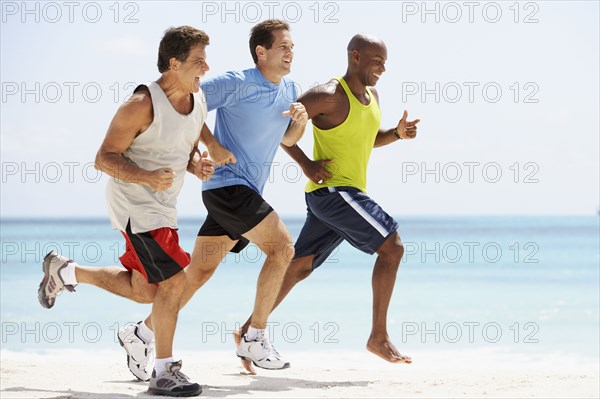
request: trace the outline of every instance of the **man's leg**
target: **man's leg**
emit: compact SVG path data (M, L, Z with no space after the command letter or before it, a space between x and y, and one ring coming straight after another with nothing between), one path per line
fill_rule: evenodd
M159 283L154 300L152 308L152 317L155 321L154 334L156 345L156 355L157 359L172 358L172 352L173 340L182 292L185 286L185 275L182 271L167 279Z
M411 363L411 358L400 354L389 339L387 331L387 314L400 262L404 250L397 231L398 225L375 201L356 188L333 187L329 189L306 194L307 203L311 212L324 224L346 240L357 249L369 254L377 253L378 257L375 263L372 280L373 300L373 322L371 334L367 343L367 349L386 360L396 363Z
M179 304L179 310L191 299L194 294L212 275L223 258L236 242L225 236L198 236L196 240L190 263L185 269L185 283ZM153 332L152 317L152 312L145 320L133 325L127 325L121 328L118 334L121 345L128 354L128 369L138 378L145 381L149 379L154 365L154 351L153 342L155 337Z
M323 223L309 210L305 222L295 245L295 257L287 268L282 284L271 311L275 309L283 300L296 284L309 276L315 268L320 266L343 240L341 236L334 231L328 226ZM248 330L252 319L252 315L242 327L240 331L234 333L234 340L239 347L243 336ZM242 364L245 369L252 374L256 374L250 362L242 360Z
M64 290L75 291L74 287L78 284L82 283L96 286L114 294L142 303L152 303L156 290L156 286L147 283L146 277L141 274L142 267L136 257L132 255L133 249L128 241L126 254L120 260L126 259L127 270L116 266L96 267L82 266L63 256L53 251L45 256L43 263L44 276L38 290L38 297L41 305L46 308L50 308L54 306L57 296Z
M287 229L277 214L273 211L256 226L243 235L261 249L266 254L266 259L258 278L254 310L251 319L251 326L258 329L266 329L268 317L274 307L275 301L280 290L283 279L288 265L293 258L294 254L294 250L291 237Z
M402 355L400 353L391 342L387 332L387 314L395 283L397 273L404 249L398 233L394 232L388 237L377 251L378 256L374 267L372 279L373 301L373 322L371 334L367 343L367 349L373 353L388 361L396 363L411 363L412 361L410 357Z
M176 361L173 357L173 341L182 292L185 286L185 272L181 271L158 283L158 287L152 309L152 317L155 322L154 329L156 352L156 364L149 384L148 393L157 395L178 396L198 396L202 390L199 384L190 382L187 376L180 372L182 361Z
M176 230L164 227L144 233L134 234L127 233L133 249L129 258L122 256L121 261L125 264L142 268L142 272L148 277L148 283L158 284L152 308L152 316L155 321L154 338L155 343L156 359L150 380L148 392L152 394L174 396L197 396L201 391L200 385L189 381L188 377L180 372L182 365L181 361L176 361L173 357L173 342L181 298L185 285L186 278L183 269L190 264L191 258L179 244L178 234Z
M200 288L211 278L221 261L226 255L235 245L236 241L232 240L226 236L198 236L195 242L190 264L185 270L185 284L181 298L179 308L183 308L193 296L196 291ZM144 323L152 330L152 317L150 314Z
M120 296L142 303L152 303L158 288L156 284L148 283L146 272L137 255L128 235L125 235L126 241L126 251L121 260L128 270L116 266L104 267L95 267L81 266L60 255L53 252L46 256L43 263L44 275L38 294L40 302L45 308L51 308L54 304L57 296L63 289L74 290L74 286L78 284L86 284L93 285ZM117 336L120 344L127 352L127 365L134 376L141 380L146 381L150 379L153 366L154 350L152 333L148 329L144 330L143 322L133 325L126 325L120 329ZM144 334L147 330L149 334Z
M254 310L250 319L250 327L244 336L234 334L234 339L238 347L236 353L242 360L243 367L251 373L255 374L250 362L257 366L269 369L283 369L289 367L289 363L283 360L280 355L273 347L266 333L267 319L273 308L287 267L294 254L294 249L291 243L291 238L285 226L276 213L272 211L257 225L243 235L260 248L267 255L258 279Z
M128 298L141 303L152 303L157 290L157 285L148 283L148 278L147 273L139 257L138 251L144 252L149 248L155 247L154 239L151 232L145 232L137 234L132 233L129 223L124 231L120 231L125 239L125 252L120 258L121 263L127 270L117 267L105 267L101 268L78 266L75 267L75 275L79 283L91 284L115 294ZM158 231L167 231L159 229Z
M312 272L312 262L314 257L313 255L294 259L287 268L280 290L277 296L271 312L279 305L296 284L309 276ZM252 314L240 329L233 332L234 342L238 348L239 347L243 336L246 334L250 326L252 319ZM252 366L251 360L241 359L242 365L250 374L254 375L257 373Z
M172 358L172 348L176 322L178 311L186 305L197 290L209 280L225 255L236 243L226 236L198 236L196 241L191 261L185 272L182 272L159 284L159 288L156 295L151 314L145 321L147 326L153 330L156 343L156 361L159 362L163 359ZM171 281L179 276L181 281Z
M273 306L271 312L279 305L297 283L307 278L313 271L312 266L314 255L310 255L294 259L288 267L284 276L281 288L276 298ZM251 315L238 332L234 333L236 336L235 338L238 342L247 331L251 323L252 317Z
M144 276L136 270L130 271L117 266L105 267L88 267L76 265L75 272L78 283L93 285L106 290L112 293L132 300L141 303L153 303L157 288L154 284L149 284Z

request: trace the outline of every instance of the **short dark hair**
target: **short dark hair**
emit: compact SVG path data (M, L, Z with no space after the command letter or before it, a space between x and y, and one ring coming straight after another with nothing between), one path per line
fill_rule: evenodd
M174 57L180 61L185 61L189 54L191 48L199 44L209 45L209 37L204 31L188 26L181 26L179 27L172 27L165 31L164 35L160 42L158 54L158 60L157 64L159 72L163 73L170 69L169 60Z
M273 44L274 38L272 32L276 30L290 30L289 24L283 20L275 19L269 19L261 22L252 28L249 43L250 51L254 62L256 65L258 61L258 57L256 53L256 47L260 45L269 50Z

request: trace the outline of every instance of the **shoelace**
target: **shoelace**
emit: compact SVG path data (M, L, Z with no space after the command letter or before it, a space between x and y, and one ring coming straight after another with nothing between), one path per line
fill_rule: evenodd
M75 292L75 288L78 284L72 285L66 285L60 274L60 270L61 270L63 266L62 266L57 270L56 274L62 284L62 286L55 294L57 298L62 292L66 290L71 292ZM75 262L71 259L68 259L66 262L67 265Z
M146 357L145 363L141 364L142 365L144 370L147 370L148 366L151 365L153 366L154 352L154 346L149 346L148 348L147 346L146 352L147 356ZM150 368L150 372L152 371Z
M263 346L270 354L271 355L275 356L278 359L280 359L281 355L279 353L274 347L268 338L265 337L263 340Z
M189 377L179 370L174 370L176 371L169 371L169 372L177 381L181 383L188 384L190 383L189 378Z

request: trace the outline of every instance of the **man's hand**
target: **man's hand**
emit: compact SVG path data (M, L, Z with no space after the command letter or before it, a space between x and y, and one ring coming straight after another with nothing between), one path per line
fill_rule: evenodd
M214 162L208 158L208 151L204 151L201 156L200 161L196 164L194 169L194 173L197 177L203 181L208 181L213 174L215 170L215 162Z
M220 166L231 163L236 163L237 160L234 154L230 152L230 151L215 140L208 148L208 152L209 152L212 159L217 166ZM203 160L205 158L203 154L202 156Z
M144 179L144 184L150 187L156 191L165 191L171 187L175 175L174 171L170 168L162 168L152 171L148 171Z
M333 160L318 160L316 161L308 161L302 168L305 175L312 181L317 184L321 184L332 177L332 174L324 166L333 162Z
M301 124L306 125L308 121L308 114L303 104L298 102L291 104L289 110L282 112L282 116L286 116L290 117L293 121Z
M405 110L402 118L397 125L396 129L399 135L403 139L415 139L417 132L417 125L420 121L420 118L413 121L407 121L408 112Z

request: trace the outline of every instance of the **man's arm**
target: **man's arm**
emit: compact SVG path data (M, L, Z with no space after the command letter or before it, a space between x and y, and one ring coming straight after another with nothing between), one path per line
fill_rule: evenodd
M375 140L374 147L381 147L397 141L401 139L395 134L394 133L395 128L393 129L379 129L378 133Z
M218 109L222 107L227 107L236 101L236 95L237 91L244 81L243 73L231 71L213 77L208 79L201 84L202 91L208 112ZM212 160L219 166L230 163L237 163L236 157L216 139L205 123L204 123L201 130L200 139L202 143L206 146Z
M317 184L320 184L333 176L324 166L332 162L332 160L318 160L314 161L308 158L301 148L296 144L290 147L283 144L281 146L287 154L299 164L303 172L309 179Z
M234 154L230 152L227 148L223 147L219 142L214 136L206 124L203 124L201 131L200 138L201 142L206 146L211 157L214 162L219 166L230 163L236 163L237 160Z
M134 163L129 161L123 156L123 152L129 147L135 138L149 127L153 119L152 101L148 89L142 89L133 95L128 101L121 105L110 124L105 138L96 156L95 165L96 169L100 170L116 179L131 183L147 185L157 191L165 191L173 184L173 170L169 168L162 168L150 171L140 168Z
M285 146L289 147L295 145L300 139L304 133L306 125L308 121L308 115L304 105L299 102L292 103L289 110L282 113L282 116L288 116L292 119L282 139L281 143Z
M304 107L306 113L307 119L312 119L319 116L324 116L330 113L334 108L336 103L335 98L335 87L330 84L326 84L317 86L303 94L298 100ZM332 162L332 160L311 160L295 142L291 145L287 145L283 140L281 147L282 147L287 154L299 164L302 169L304 174L313 182L320 184L333 176L324 166Z
M377 135L375 140L374 147L380 147L391 143L399 140L408 139L415 139L417 132L417 125L420 121L420 118L413 121L407 121L408 112L405 110L401 119L398 124L395 128L386 130L380 129Z
M204 151L201 155L198 148L198 144L200 140L200 135L195 143L193 148L191 152L187 167L187 171L195 175L203 181L207 181L211 177L215 170L214 167L214 162L208 158L208 152Z
M420 118L413 121L407 121L408 112L405 110L401 119L395 128L387 129L379 129L378 133L375 140L374 147L381 147L402 139L415 139L417 132L417 125L420 121ZM370 88L378 103L379 103L379 99L377 91L373 88Z
M292 103L289 110L284 112L282 115L292 117L292 122L288 128L281 143L285 146L290 147L296 144L301 137L308 120L318 117L321 117L333 111L335 104L335 87L330 84L316 86L309 90L298 98L298 102Z

